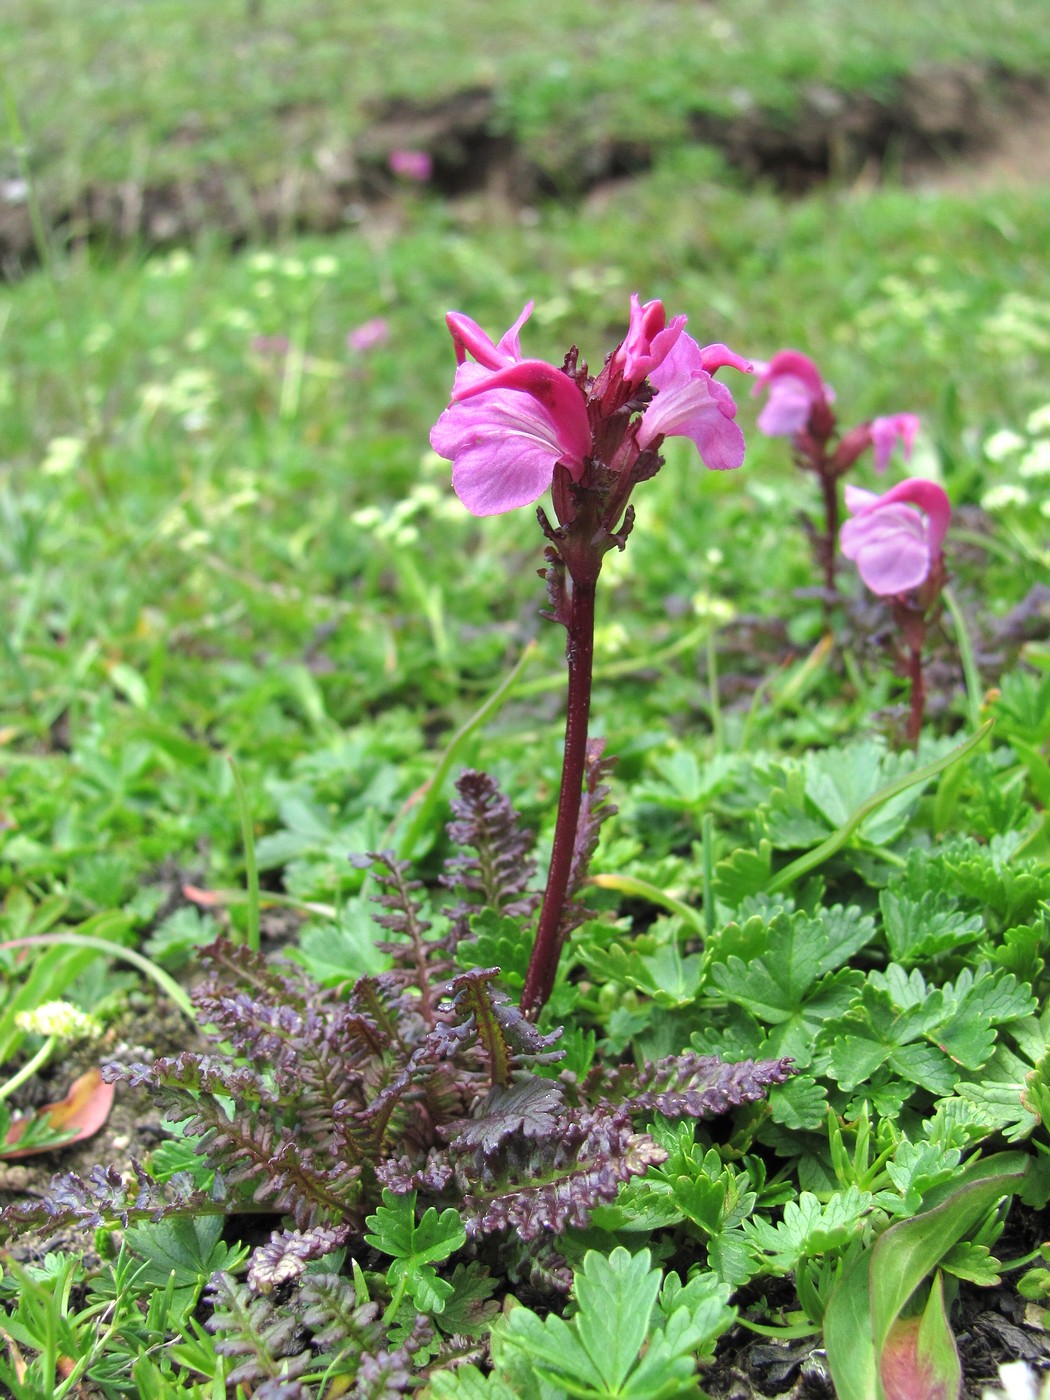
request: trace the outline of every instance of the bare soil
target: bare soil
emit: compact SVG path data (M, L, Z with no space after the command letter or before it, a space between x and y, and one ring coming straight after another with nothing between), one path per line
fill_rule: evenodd
M65 246L85 241L115 247L137 242L149 249L192 241L205 231L239 245L294 232L330 233L388 213L406 191L389 174L387 159L396 148L428 151L433 161L432 188L450 200L481 192L511 206L577 198L650 168L659 152L647 143L613 139L568 147L556 164L540 165L498 128L496 92L481 87L456 93L429 107L399 100L377 110L367 131L346 150L303 151L301 160L275 180L259 184L246 170L188 167L185 179L160 185L88 183L67 205L55 205L44 186L39 192L48 235ZM826 182L872 185L888 179L916 187L970 191L1050 183L1050 87L1045 80L968 67L918 69L883 97L810 85L791 114L754 105L729 118L698 111L689 124L693 141L715 147L746 181L763 182L794 195ZM19 181L0 185L0 275L16 277L38 260L27 197Z

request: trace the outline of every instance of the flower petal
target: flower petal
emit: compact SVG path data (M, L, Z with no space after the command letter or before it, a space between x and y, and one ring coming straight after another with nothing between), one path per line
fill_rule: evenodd
M556 423L544 406L528 392L508 389L495 389L478 395L463 403L455 403L441 415L431 432L431 443L437 453L453 461L453 486L462 503L475 515L485 516L504 512L535 501L551 484L554 466L566 456Z
M481 394L499 390L511 390L523 392L533 397L542 407L553 424L562 447L561 458L578 474L591 450L591 431L585 400L576 383L565 373L546 362L537 360L523 360L502 370L482 376L466 375L461 380L462 371L458 371L453 393L453 402L465 402Z
M637 436L638 445L644 450L659 436L687 436L694 442L705 465L716 470L734 469L743 463L745 448L743 433L733 421L736 410L730 391L702 369L684 380L672 371L666 375L668 387L660 388L642 417ZM700 349L691 342L698 355Z
M840 537L843 555L855 562L862 579L870 590L880 596L898 595L922 584L929 573L931 562L930 546L922 516L905 505L890 505L844 522Z
M898 439L902 445L902 454L906 463L910 460L915 438L920 427L920 420L915 414L901 413L896 415L873 418L870 426L875 468L880 475L885 469Z
M834 392L823 381L816 364L807 356L796 350L787 349L776 352L769 362L759 365L753 394L757 395L768 389L769 398L758 419L759 430L769 436L790 436L806 427L813 410L822 404L826 406L834 400Z
M530 299L516 321L501 338L498 344L494 344L490 338L474 320L460 312L448 312L445 319L455 344L457 363L462 364L468 352L485 369L496 371L522 359L519 337L520 330L531 314L534 304Z
M951 513L947 495L937 483L920 478L909 478L882 496L848 485L845 489L845 502L853 517L842 525L840 541L843 554L856 562L863 581L874 592L882 596L901 594L922 584L939 556Z

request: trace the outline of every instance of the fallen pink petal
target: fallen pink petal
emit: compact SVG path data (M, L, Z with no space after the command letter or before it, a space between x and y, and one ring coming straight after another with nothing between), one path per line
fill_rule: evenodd
M67 1132L71 1134L59 1147L64 1147L93 1136L105 1124L111 1110L114 1096L114 1086L103 1081L101 1073L98 1069L91 1069L74 1081L67 1095L60 1101L40 1108L29 1116L16 1119L8 1130L5 1145L0 1146L0 1158L8 1160L56 1150L55 1146L16 1147L32 1120L46 1120L46 1127L55 1132Z

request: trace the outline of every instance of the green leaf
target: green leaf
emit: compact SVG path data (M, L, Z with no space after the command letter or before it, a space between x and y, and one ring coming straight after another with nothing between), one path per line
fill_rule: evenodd
M709 980L722 996L751 1013L767 1025L777 1028L763 1052L776 1055L790 1054L803 1069L810 1062L812 1045L825 1022L846 1012L862 982L862 973L845 969L822 977L825 971L846 958L874 934L874 922L840 906L812 917L804 912L778 913L764 926L755 918L730 936L723 935L710 954ZM735 942L746 946L745 956L726 952Z
M661 1283L660 1270L651 1267L647 1250L633 1256L618 1247L609 1257L590 1251L574 1283L579 1309L575 1322L578 1336L610 1392L615 1394L620 1390L647 1336L651 1314Z
M764 839L759 841L757 850L742 847L715 865L713 886L716 897L732 909L736 908L745 897L766 889L770 881L772 866L772 844Z
M216 1270L235 1268L247 1254L247 1248L225 1245L221 1240L224 1224L222 1215L172 1216L156 1222L130 1223L124 1234L124 1242L129 1251L145 1263L136 1277L137 1283L152 1290L165 1287L171 1277L174 1282L174 1307L181 1314L195 1306L202 1287Z
M782 1221L775 1225L763 1219L745 1221L743 1228L753 1246L761 1252L769 1269L777 1273L786 1273L795 1268L802 1259L844 1247L863 1227L863 1222L872 1202L871 1193L852 1186L844 1192L834 1192L824 1205L813 1193L802 1191L797 1202L787 1202Z
M773 1121L795 1131L815 1130L822 1128L827 1116L827 1088L822 1084L818 1084L811 1076L798 1075L771 1090L768 1099Z
M415 1220L415 1192L399 1197L387 1188L382 1193L383 1204L365 1221L373 1233L365 1234L366 1241L381 1252L395 1256L386 1276L395 1293L402 1288L408 1292L421 1312L440 1312L453 1291L452 1284L438 1277L432 1265L447 1258L465 1243L466 1233L458 1214L451 1206L439 1215L435 1207L429 1207L417 1224Z
M570 1322L551 1314L542 1320L525 1307L516 1307L493 1330L493 1355L498 1373L509 1373L514 1355L527 1362L531 1372L563 1393L589 1400L677 1400L694 1374L696 1354L708 1350L715 1337L731 1323L734 1314L726 1305L728 1289L707 1275L702 1283L670 1288L662 1305L655 1309L660 1283L660 1270L652 1268L648 1249L633 1256L620 1246L607 1256L588 1250L574 1283L579 1309Z
M807 799L833 829L840 827L877 792L911 774L915 767L914 754L891 754L881 744L870 742L815 752L807 756L805 790ZM887 844L899 834L918 798L918 793L911 787L907 790L891 794L862 821L858 835L877 846Z
M842 1275L832 1288L823 1319L823 1340L837 1400L877 1400L877 1364L872 1332L870 1297L870 1250L863 1250L845 1267Z
M520 1400L520 1392L495 1373L484 1375L471 1363L451 1371L438 1371L431 1374L427 1393L435 1400Z
M928 890L917 900L904 893L886 889L880 893L880 904L885 932L892 958L907 965L974 941L984 929L983 921L979 915L966 913L959 909L957 900L942 892Z

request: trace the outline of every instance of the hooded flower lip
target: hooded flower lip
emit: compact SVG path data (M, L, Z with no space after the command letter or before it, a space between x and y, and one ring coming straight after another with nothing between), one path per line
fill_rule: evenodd
M840 538L843 555L855 562L862 579L871 591L881 596L901 595L923 584L939 559L951 512L948 496L937 483L919 478L908 478L882 496L850 485L845 486L845 501L852 518L843 523Z
M787 349L777 352L768 363L755 365L757 377L752 393L757 395L768 389L769 397L758 418L757 426L766 436L792 436L805 428L814 409L822 406L827 407L834 399L834 392L823 380L815 363L799 351Z
M579 388L566 374L542 360L522 360L490 373L465 364L457 372L452 405L443 413L431 433L431 444L440 455L453 460L453 486L462 503L476 516L498 514L536 501L551 484L555 465L561 461L578 480L591 447L591 434L585 402Z
M623 382L635 389L656 369L661 365L676 343L688 319L683 315L676 316L667 325L663 303L657 299L641 305L638 296L635 292L631 297L631 309L627 335L613 356L613 364L622 374Z
M880 474L885 471L897 441L901 442L903 459L906 463L910 460L916 436L921 426L920 419L912 413L900 413L895 415L879 417L872 420L870 427L875 469Z
M519 332L532 313L534 302L529 299L516 321L495 345L477 323L462 313L448 312L445 319L455 345L457 365L462 365L468 352L483 368L493 371L505 368L523 359L520 345Z
M647 376L657 393L646 409L638 429L637 442L643 450L662 436L687 436L694 442L705 465L716 470L734 469L743 463L745 449L744 436L735 422L736 407L729 390L712 378L712 372L727 365L749 373L752 365L721 344L700 347L690 336L681 333L661 364Z

